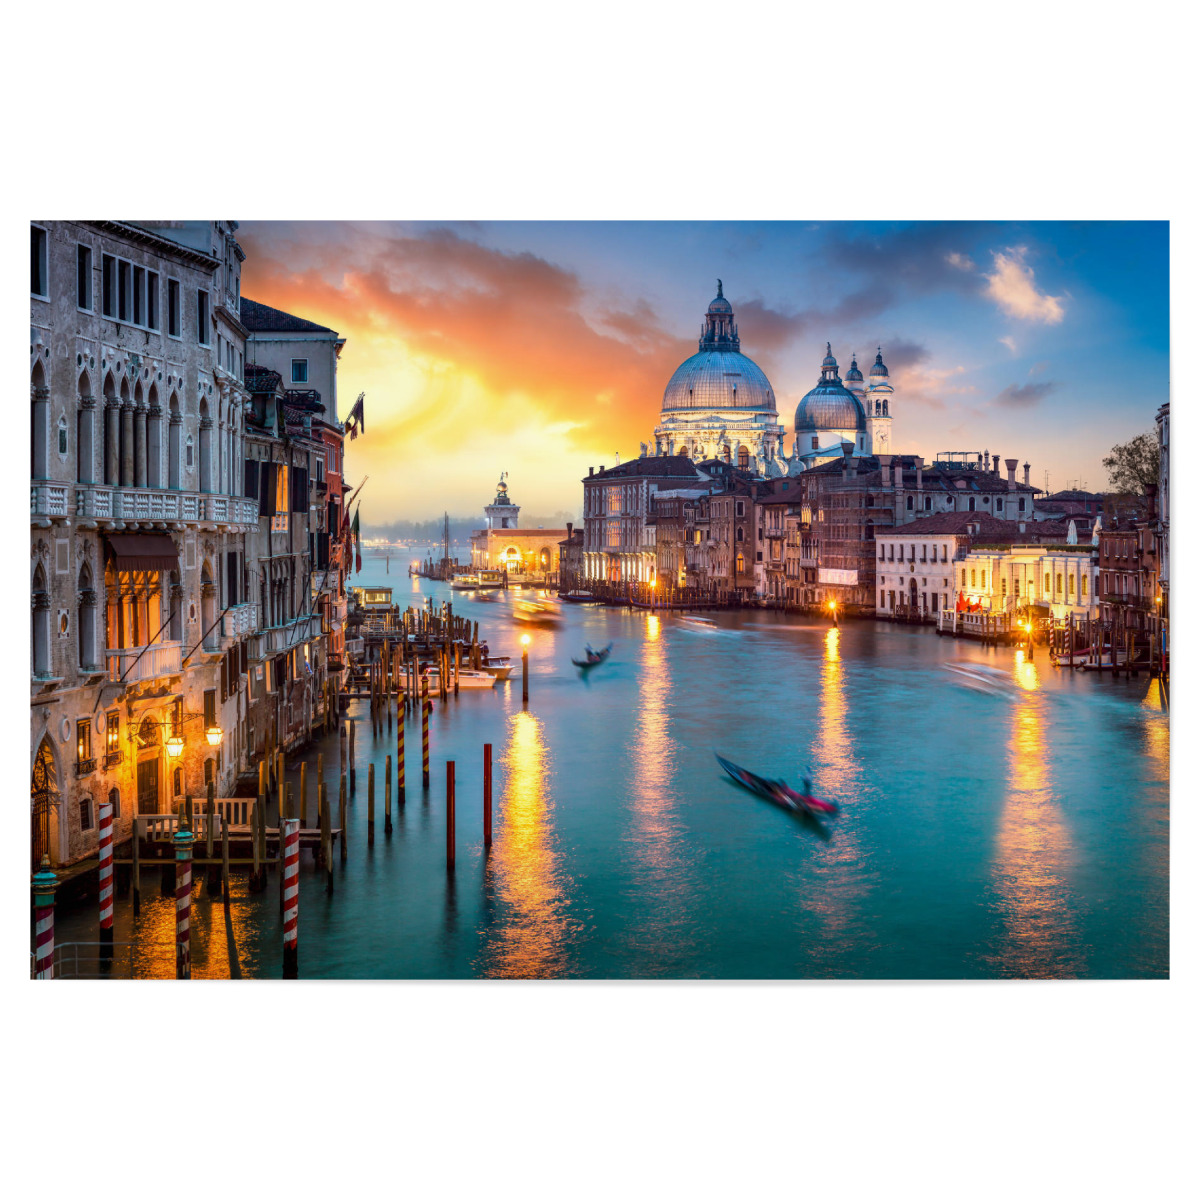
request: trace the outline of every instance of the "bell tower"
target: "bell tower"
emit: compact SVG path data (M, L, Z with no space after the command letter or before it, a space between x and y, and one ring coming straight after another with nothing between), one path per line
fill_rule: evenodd
M869 374L869 385L862 399L867 419L867 453L872 454L893 454L891 428L893 413L894 390L890 383L888 369L882 360L881 346Z

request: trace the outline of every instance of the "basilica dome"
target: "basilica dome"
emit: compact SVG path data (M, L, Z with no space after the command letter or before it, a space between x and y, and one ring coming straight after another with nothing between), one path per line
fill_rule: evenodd
M822 364L822 373L816 387L803 397L796 409L794 429L797 435L839 431L863 431L866 427L865 411L857 397L844 387L837 373L837 364L827 343L827 354Z
M681 364L673 374L664 391L662 413L693 409L743 409L774 414L776 410L774 392L765 374L755 362L740 352L740 344L730 302L724 297L722 283L718 279L718 294L708 307L697 353Z

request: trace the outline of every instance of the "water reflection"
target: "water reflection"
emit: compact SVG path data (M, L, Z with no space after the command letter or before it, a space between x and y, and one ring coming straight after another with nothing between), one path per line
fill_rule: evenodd
M1035 665L1018 652L1013 665L1014 680L1021 690L1012 706L1008 756L1008 781L996 841L992 873L1004 934L993 964L1001 975L1037 978L1078 976L1087 968L1077 930L1068 878L1073 859L1070 832L1052 789L1045 730L1046 715Z
M496 919L487 933L480 969L483 975L494 977L543 978L566 974L570 970L569 943L575 928L567 913L566 888L553 836L553 802L547 785L550 766L542 722L531 711L516 711L509 717L507 750L503 758L504 778L497 814L499 829L488 865L486 885L495 892Z
M631 897L630 909L638 919L629 939L637 961L636 973L675 976L696 972L694 953L698 932L692 897L695 854L684 845L677 793L674 788L677 745L669 730L669 701L673 680L659 616L651 614L647 618L637 683L639 702L631 753L631 792L632 824L628 838L635 866L636 894Z
M828 822L833 836L803 869L798 880L803 907L820 921L821 933L809 952L811 961L801 966L815 974L861 975L867 963L862 930L854 924L859 904L869 882L863 872L863 857L855 823L855 805L861 790L860 772L849 722L840 629L834 626L826 632L820 665L818 726L812 749L814 791L841 805L842 815Z

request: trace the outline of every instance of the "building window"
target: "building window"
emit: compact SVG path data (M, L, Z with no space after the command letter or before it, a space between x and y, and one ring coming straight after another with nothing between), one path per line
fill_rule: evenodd
M996 501L994 511L997 513L1001 513L1004 507L1004 503L1003 498L998 498Z
M906 511L914 511L914 497L910 495L906 499Z
M84 832L89 831L93 828L92 805L91 798L88 796L82 797L79 804L80 820L80 829Z
M167 284L167 332L170 337L177 338L181 337L181 321L180 284L178 280L168 279Z
M206 729L215 727L217 723L216 716L216 689L209 689L204 692L203 697L203 716L204 724Z
M740 517L740 516L744 516L744 502L740 500L736 502L736 515Z
M1073 596L1074 592L1074 576L1068 574L1067 581L1067 596Z
M1018 500L1018 511L1023 513L1026 509L1026 501L1025 497L1020 497Z
M90 247L80 244L77 248L77 306L81 309L90 311L92 307L92 252Z
M182 772L181 768L176 768L173 773L173 792L176 797L182 794Z
M291 359L291 379L293 383L308 383L308 359Z
M962 585L965 589L967 581L967 572L965 568L962 571Z
M931 511L932 507L932 496L926 495L924 498L924 511Z
M1044 593L1046 596L1050 596L1051 584L1051 580L1050 573L1046 571L1044 578Z
M109 792L108 801L112 809L111 817L113 821L119 821L121 816L120 792L118 787L112 787Z
M106 728L106 752L109 756L120 751L119 731L120 723L119 710L114 710L107 713Z
M117 320L123 323L129 323L131 311L132 271L132 264L123 260L117 260Z
M972 512L976 510L976 501L975 497L968 497L968 511L972 511Z
M197 339L200 344L206 346L210 345L210 334L209 295L207 291L202 289L197 289Z
M1088 596L1088 579L1087 575L1081 576L1081 596Z
M146 278L146 325L149 329L157 331L159 327L159 276L157 272L149 271Z
M77 761L81 763L92 758L91 745L91 719L77 720Z
M109 255L102 255L102 315L111 318L116 318L116 261L114 257Z
M31 226L31 295L44 299L49 299L48 274L48 235L46 230L36 226Z
M973 590L976 585L976 570L971 568L971 586Z
M186 444L185 462L187 468L192 469L194 461L194 446L192 437L189 433Z
M133 306L133 323L140 326L144 326L146 322L146 269L140 266L134 266L133 271L132 302Z
M1055 578L1055 595L1061 594L1062 590L1062 573L1056 573Z

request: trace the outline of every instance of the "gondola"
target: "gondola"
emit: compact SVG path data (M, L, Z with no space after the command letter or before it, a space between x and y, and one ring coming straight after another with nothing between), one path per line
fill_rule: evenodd
M611 641L605 648L599 651L594 651L589 647L586 652L585 660L572 659L573 664L582 669L588 669L599 665L606 661L612 649Z
M734 781L751 792L785 810L811 819L819 824L818 817L837 813L836 805L793 789L781 781L768 780L740 767L717 754L717 761Z

